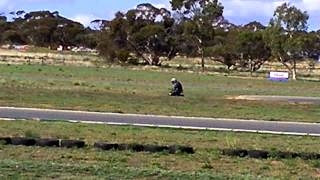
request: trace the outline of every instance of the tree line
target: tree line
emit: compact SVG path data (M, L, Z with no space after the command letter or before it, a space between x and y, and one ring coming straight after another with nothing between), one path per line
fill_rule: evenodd
M38 11L26 13L26 12L21 10L16 12L10 12L10 18L12 18L12 21L8 21L8 17L1 15L0 18L0 44L16 44L23 45L27 44L42 47L48 47L52 49L56 49L60 45L65 47L70 46L83 46L95 48L97 45L96 37L96 32L90 28L86 28L81 24L60 16L58 12L42 11Z
M26 13L22 11L11 13L14 21L7 21L7 17L0 16L0 43L17 43L48 47L55 47L59 45L68 46L84 46L97 49L101 55L114 62L131 63L139 59L143 60L146 64L160 66L162 62L170 60L177 56L196 57L201 57L201 66L204 71L206 60L219 61L229 69L235 69L240 68L252 72L259 70L266 61L273 60L280 62L291 74L294 80L297 75L297 62L307 59L318 59L320 54L320 31L308 31L308 22L309 16L307 12L303 11L288 3L284 3L277 7L267 27L256 21L238 27L223 17L224 6L217 0L170 0L171 9L159 8L149 3L140 4L126 12L117 12L112 20L94 20L90 28L60 16L58 12L41 11Z

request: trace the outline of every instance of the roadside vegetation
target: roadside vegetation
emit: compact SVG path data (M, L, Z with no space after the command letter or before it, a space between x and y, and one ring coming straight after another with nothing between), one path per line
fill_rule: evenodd
M309 152L319 153L318 137L285 136L243 133L232 133L208 131L196 131L165 129L111 126L101 125L53 122L19 121L0 121L0 137L12 136L72 139L86 140L90 146L84 149L71 149L13 146L0 145L0 177L6 179L24 178L31 179L37 178L82 179L93 178L91 179L108 178L112 179L141 178L156 179L160 178L167 179L175 179L179 178L190 179L216 178L221 179L248 179L267 178L281 179L304 178L319 178L319 160L285 159L271 158L264 160L223 156L217 149L230 148L255 149L274 151ZM117 143L134 143L168 145L180 144L194 146L196 154L140 153L127 151L104 151L92 148L92 144L97 141L101 141Z

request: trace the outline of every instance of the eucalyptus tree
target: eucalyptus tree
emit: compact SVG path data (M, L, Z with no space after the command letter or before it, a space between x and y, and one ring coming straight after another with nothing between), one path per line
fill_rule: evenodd
M205 56L211 60L218 62L226 66L228 70L231 70L231 68L235 69L238 63L239 59L239 58L236 47L236 41L239 33L238 30L233 29L229 31L225 31L222 29L216 31L216 41L213 46L205 47Z
M16 22L19 21L19 17L23 14L20 14L24 11L22 11L16 12L11 12L11 15L15 16L13 18L14 21L8 21L9 17L8 19L3 13L0 17L0 31L1 37L0 42L4 43L15 44L24 44L26 43L26 39L23 35L21 31L20 32L19 27Z
M77 45L75 40L78 35L84 32L84 27L80 23L70 20L59 15L59 12L55 11L56 12L44 11L36 11L30 12L25 14L24 17L20 23L21 25L21 31L27 36L30 43L38 46L53 47L60 45L67 46L72 46Z
M194 44L197 48L197 53L201 58L201 62L202 70L206 69L205 68L205 47L213 46L214 42L215 32L214 28L223 18L223 10L224 8L221 3L216 0L171 0L170 2L173 10L179 18L179 22L183 27L183 31L182 35L185 40L184 44L185 43L190 44Z
M235 69L243 69L249 71L251 74L256 71L260 69L265 62L269 59L271 55L271 51L267 44L264 40L262 31L257 31L255 32L250 29L247 30L240 28L228 31L223 34L219 33L219 36L220 42L217 42L214 46L204 48L206 49L205 54L213 60L221 63L227 66L228 69L234 68Z
M161 58L165 58L165 60L171 59L175 56L176 52L176 39L174 27L174 21L172 17L170 11L164 8L157 8L152 5L148 3L138 5L136 9L132 10L127 13L127 18L129 22L130 27L128 40L132 48L138 56L142 58L146 62L151 65L161 65Z
M241 67L249 70L251 74L256 71L260 69L263 64L271 57L271 50L266 43L263 38L263 36L262 32L241 31L243 32L240 32L235 42L236 46L236 50L239 58L240 59L239 63Z
M162 8L157 8L151 4L147 3L138 5L135 9L132 9L125 13L117 13L115 18L108 23L106 25L103 29L102 36L103 41L101 41L98 47L102 55L106 55L110 58L125 61L131 56L135 56L144 60L144 62L150 65L155 65L159 66L162 62L162 57L166 60L173 58L176 53L176 38L174 28L174 21L169 10Z
M287 3L284 3L275 10L273 17L270 22L269 26L266 30L266 34L265 38L272 50L272 55L287 68L290 72L293 80L297 80L297 62L304 59L305 57L307 39L302 37L300 33L306 32L308 28L307 23L309 17L307 12L305 10L304 12L294 6Z

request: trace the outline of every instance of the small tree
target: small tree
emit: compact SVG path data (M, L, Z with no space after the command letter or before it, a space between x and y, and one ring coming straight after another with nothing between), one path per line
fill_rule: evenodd
M240 63L241 67L243 67L249 70L251 74L256 71L260 69L263 64L269 59L271 55L271 51L264 41L262 33L258 32L242 31L244 32L239 33L238 37L236 41L236 48L238 55L240 58Z
M275 10L273 18L272 18L269 26L266 31L266 36L265 36L269 46L271 47L273 56L287 68L291 72L293 81L297 79L297 61L302 60L305 56L305 39L300 37L299 33L307 31L307 22L309 18L307 12L303 12L295 7L287 3L284 3Z
M231 31L217 31L216 36L217 34L216 41L214 45L215 46L206 47L205 50L205 56L210 58L212 60L224 64L227 68L229 71L232 67L236 67L237 63L239 59L236 47L236 43L235 43L239 32L237 30L233 30Z

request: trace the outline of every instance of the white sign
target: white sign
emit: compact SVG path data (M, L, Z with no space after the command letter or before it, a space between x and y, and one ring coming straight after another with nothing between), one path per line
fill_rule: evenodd
M287 72L270 72L270 78L276 78L285 79L289 79L289 73Z
M289 73L287 72L270 72L270 75L269 80L274 81L284 82L288 82L289 80Z

